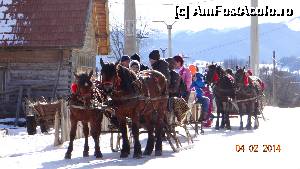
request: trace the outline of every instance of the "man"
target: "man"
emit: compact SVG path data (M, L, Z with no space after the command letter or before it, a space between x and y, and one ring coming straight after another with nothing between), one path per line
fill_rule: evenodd
M136 53L134 54L130 57L131 60L135 60L139 62L140 66L140 71L147 70L149 69L149 67L145 65L140 62L140 56Z
M169 92L169 96L172 97L180 97L179 91L181 90L179 89L181 77L180 76L177 72L176 73L174 69L175 67L175 62L173 58L167 58L166 61L167 61L169 65L170 77Z
M189 69L185 68L183 65L184 61L182 57L178 55L174 56L173 58L175 61L175 67L177 71L183 80L185 84L187 89L182 93L182 97L188 102L188 101L190 94L190 89L192 82L192 75Z
M130 59L128 55L124 55L121 57L120 64L123 66L129 68Z
M160 72L166 77L168 84L170 83L170 78L169 67L168 63L164 60L160 59L160 57L159 50L152 50L154 51L150 52L149 56L149 60L152 67L152 69L156 70Z

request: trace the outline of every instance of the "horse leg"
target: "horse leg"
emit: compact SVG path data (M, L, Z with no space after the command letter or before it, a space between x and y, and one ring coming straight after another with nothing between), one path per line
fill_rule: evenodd
M140 158L142 157L141 146L139 139L139 127L137 123L139 123L137 122L135 123L133 123L132 126L132 132L134 140L134 151L133 158ZM135 120L137 119L132 119Z
M130 153L130 146L128 138L127 131L126 119L124 117L121 122L121 119L120 122L120 130L122 134L122 138L123 142L121 152L120 158L127 158Z
M254 109L251 108L251 104L247 103L246 108L248 117L247 120L247 125L246 126L247 130L251 130L252 129L251 122L251 111Z
M84 122L82 122L83 126L83 131L85 139L84 147L83 156L84 157L88 157L89 155L89 151L88 140L89 130L88 123Z
M161 156L162 154L162 135L161 137L162 130L161 125L156 125L155 132L156 141L155 146L155 156Z
M215 129L218 130L219 130L219 120L222 107L219 101L217 100L216 99L217 111L217 117Z
M101 131L101 125L102 117L101 120L97 121L92 121L91 124L91 134L93 138L95 146L94 149L94 156L97 158L102 158L103 156L100 149L99 140L100 135Z
M221 108L222 112L222 115L221 124L220 128L223 129L224 128L226 123L227 117L226 110L227 112L226 107L226 103L224 102L220 103L222 104L222 110Z
M255 120L254 125L254 129L258 129L259 125L258 116L257 115L259 111L259 107L257 106L259 106L257 102L255 104L254 114Z
M154 143L155 139L153 134L154 130L154 128L152 124L151 126L151 121L150 119L147 125L148 135L148 137L146 147L143 153L143 155L147 155L149 156L151 155L154 148Z
M75 120L71 120L71 124L70 137L69 145L66 153L65 154L65 159L71 159L71 154L73 150L73 142L75 138L76 134L77 126L77 122L79 121Z
M238 104L239 109L240 121L240 126L239 130L243 130L243 118L242 120L243 115L243 111L241 103Z
M226 128L227 130L231 130L231 128L229 114L232 109L230 104L228 103L230 102L227 102L225 111L226 117L225 115L226 119Z

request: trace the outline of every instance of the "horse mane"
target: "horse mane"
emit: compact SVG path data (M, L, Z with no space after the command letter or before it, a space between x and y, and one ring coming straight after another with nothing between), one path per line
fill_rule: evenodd
M121 89L124 91L135 91L135 89L132 83L133 82L137 80L138 80L138 78L136 74L134 72L127 68L119 64L118 64L116 69L117 71L117 73L121 80L120 85Z

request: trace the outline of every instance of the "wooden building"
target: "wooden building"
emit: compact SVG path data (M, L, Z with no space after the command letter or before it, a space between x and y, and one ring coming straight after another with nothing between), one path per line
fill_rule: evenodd
M107 55L109 51L108 5L106 0L0 0L0 117L6 112L13 113L18 110L20 106L16 106L17 102L20 105L24 96L35 98L42 96L48 98L52 98L67 95L69 92L69 87L73 80L73 72L85 71L95 69L96 63L96 55Z

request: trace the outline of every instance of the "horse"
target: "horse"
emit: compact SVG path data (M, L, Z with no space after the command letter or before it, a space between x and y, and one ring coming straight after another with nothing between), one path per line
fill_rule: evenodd
M99 141L101 130L101 125L103 117L103 113L99 109L92 108L93 100L101 101L99 94L96 89L91 80L93 72L92 70L89 74L85 73L78 75L74 73L76 80L76 84L75 82L76 89L75 93L71 95L69 102L70 110L70 117L71 125L70 136L70 140L68 148L65 154L65 159L71 159L71 154L73 150L73 142L76 136L77 124L78 121L81 121L83 126L83 131L85 139L83 157L89 157L89 149L88 142L89 130L88 123L90 123L91 130L90 130L92 138L94 139L95 147L94 156L97 158L102 158L103 156L100 150Z
M257 129L259 126L258 118L257 116L259 113L259 103L260 95L262 95L262 85L261 87L262 82L260 79L254 76L250 76L245 72L245 68L238 68L238 66L235 75L236 96L236 100L239 112L240 118L240 130L243 130L243 122L242 117L244 114L248 115L246 128L247 130L251 130L252 129L251 120L251 116L253 115L255 119L254 125L254 129Z
M231 129L229 117L229 113L231 110L231 106L230 102L234 97L234 82L231 76L226 73L221 67L214 64L208 66L208 68L206 76L206 82L210 85L212 85L214 95L216 100L217 110L217 119L215 129L219 131L219 121L220 113L222 113L222 117L221 128L224 128L226 124L226 129Z
M123 141L120 158L126 158L130 153L130 147L127 134L126 117L132 118L132 131L134 142L134 151L133 158L139 158L143 155L151 155L154 148L154 142L156 138L155 147L155 156L162 156L162 132L168 104L168 85L165 76L159 72L154 70L149 70L141 71L138 76L132 71L127 68L120 65L121 64L108 63L104 63L102 59L100 59L101 68L101 76L104 92L111 97L112 103L122 136L122 141ZM139 127L147 128L148 138L146 147L142 155L140 140L139 142ZM152 135L155 130L155 137Z

